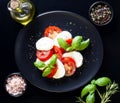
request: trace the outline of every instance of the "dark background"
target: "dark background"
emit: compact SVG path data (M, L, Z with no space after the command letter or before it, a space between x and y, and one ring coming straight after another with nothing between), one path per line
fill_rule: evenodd
M6 78L6 76L10 74L10 73L17 72L19 71L17 66L15 62L14 53L14 49L15 41L19 31L23 28L23 26L12 19L11 18L8 10L7 9L7 4L9 0L0 0L0 101L2 100L7 103L25 103L23 102L32 103L75 103L76 99L77 98L75 97L80 95L81 88L78 89L70 92L57 94L58 93L52 93L46 92L37 88L33 86L28 82L28 86L27 90L24 95L18 98L14 98L8 95L5 90L4 86L4 82ZM102 0L108 2L113 8L114 12L114 16L112 21L108 25L99 27L95 25L95 26L100 34L101 37L103 42L104 53L104 57L103 62L99 71L95 76L94 78L103 77L101 76L106 76L110 77L113 81L115 81L120 84L120 1L118 0ZM36 11L35 16L36 16L41 13L48 11L55 10L64 10L74 12L81 15L89 20L89 14L88 16L89 7L97 0L32 0L36 8ZM120 96L118 92L117 94L113 95L111 99L112 99L112 103L120 103Z

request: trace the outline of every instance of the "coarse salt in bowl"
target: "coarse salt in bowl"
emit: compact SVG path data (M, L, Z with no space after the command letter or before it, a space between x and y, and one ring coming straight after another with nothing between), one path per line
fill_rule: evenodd
M9 95L13 96L14 97L18 97L22 95L23 95L24 91L25 92L27 84L26 81L20 73L13 73L9 75L8 76L5 82L5 88Z
M108 25L106 24L110 23L113 17L113 10L111 6L109 6L111 5L106 2L100 1L98 1L94 3L90 6L89 13L90 18L93 23L99 26Z

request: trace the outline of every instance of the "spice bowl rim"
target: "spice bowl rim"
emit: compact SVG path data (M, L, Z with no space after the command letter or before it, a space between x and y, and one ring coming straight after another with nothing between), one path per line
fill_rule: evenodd
M6 78L4 84L5 89L8 94L13 97L18 97L22 96L25 92L27 88L27 81L26 80L20 72L12 72L14 73L10 73ZM25 85L26 83L25 89L22 93L17 95L13 95L8 92L6 88L7 80L8 78L14 76L14 75L18 75L18 76L22 77L23 81L24 79Z
M108 2L104 1L97 1L93 3L92 4L89 9L89 17L92 22L93 23L98 26L104 26L110 23L112 20L114 16L114 12L112 7ZM92 8L100 4L105 4L109 7L111 11L111 15L110 19L106 22L102 24L99 24L92 20L91 15L90 17L91 10Z

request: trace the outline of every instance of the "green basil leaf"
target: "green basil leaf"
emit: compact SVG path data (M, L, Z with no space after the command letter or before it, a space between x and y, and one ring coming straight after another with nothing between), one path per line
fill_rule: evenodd
M64 39L60 38L57 39L59 45L61 45L59 46L65 50L69 47L69 45Z
M51 56L53 57L51 57L49 62L47 66L44 70L42 74L43 77L45 77L49 75L54 67L54 66L56 63L57 59L57 55L55 54L53 55Z
M66 51L70 51L75 50L71 47L73 46L71 46L67 48Z
M81 42L83 38L82 36L75 36L72 41L72 48L76 50L76 49L80 47L81 43Z
M45 66L46 66L44 62L40 61L35 60L37 61L34 62L34 66L41 70L43 70Z
M82 89L81 94L82 99L83 97L84 96L88 94L88 93L92 91L93 93L96 89L96 86L93 84L89 84L87 85Z
M55 64L57 60L57 55L55 54L53 54L52 57L51 57L49 62L48 65L53 65L51 66L55 65Z
M80 50L81 51L85 49L89 46L90 42L90 39L88 39L86 40L81 42L81 45L77 48L76 49L76 50Z
M94 103L95 101L95 94L96 93L92 92L91 93L90 92L86 98L86 103Z
M102 78L98 78L95 82L96 85L101 86L105 86L109 84L110 82L111 84L111 82L110 78L106 77L100 77Z
M44 77L48 76L51 72L51 68L49 67L45 68L45 69L42 74L43 78Z
M54 66L52 65L48 65L49 68L54 68Z
M95 84L95 80L93 79L91 82L91 84Z
M57 59L57 55L55 54L53 56L52 54L52 58L51 56L49 63L48 64L49 67L50 65L53 66L56 64Z

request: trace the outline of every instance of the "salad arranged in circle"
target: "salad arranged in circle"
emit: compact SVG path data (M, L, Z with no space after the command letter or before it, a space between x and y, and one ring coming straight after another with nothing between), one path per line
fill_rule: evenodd
M83 37L79 35L74 37L72 37L72 35L69 31L65 31L60 28L61 27L53 26L49 26L45 29L44 34L44 36L39 39L36 43L36 61L34 62L34 66L39 69L42 73L42 77L44 77L58 79L62 78L66 76L67 77L74 75L77 69L81 67L83 63L83 57L80 51L82 51L88 47L90 43L90 39L88 38L87 40L83 40Z

